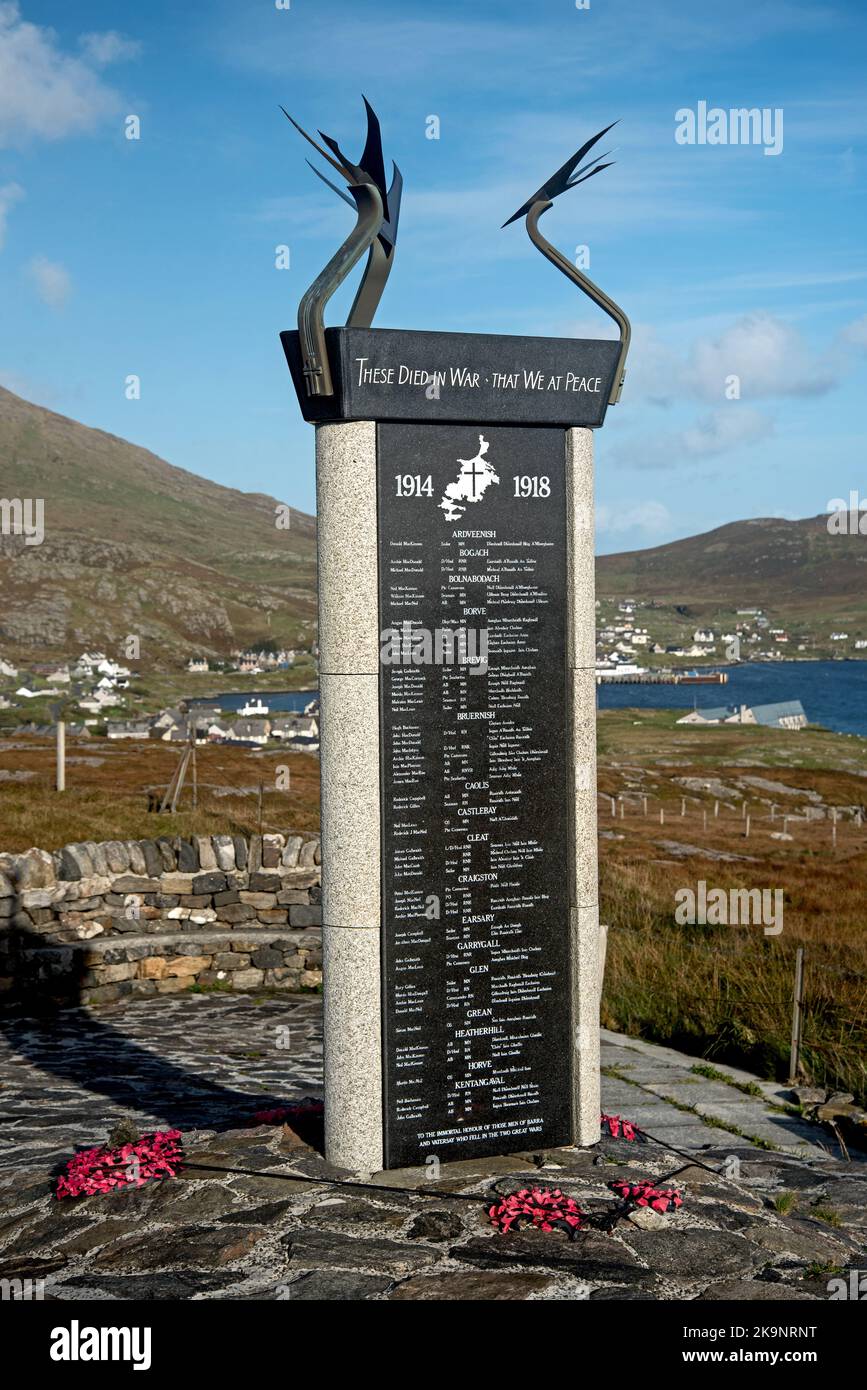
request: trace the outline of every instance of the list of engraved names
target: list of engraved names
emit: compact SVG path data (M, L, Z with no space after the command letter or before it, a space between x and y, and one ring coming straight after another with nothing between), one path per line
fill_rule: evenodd
M399 424L378 426L383 878L383 950L386 1162L393 1165L570 1142L570 1017L568 944L566 684L565 680L566 556L564 435L556 429Z

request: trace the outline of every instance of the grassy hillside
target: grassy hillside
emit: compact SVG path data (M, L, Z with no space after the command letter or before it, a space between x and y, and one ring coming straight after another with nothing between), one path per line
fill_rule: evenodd
M664 607L686 606L694 619L723 621L739 608L759 606L792 631L807 631L824 647L830 632L842 628L852 635L867 635L867 535L829 535L826 516L801 520L759 519L731 523L705 534L648 549L603 556L597 560L597 586L599 597L615 599L629 597Z
M69 655L95 645L117 654L124 635L135 632L142 638L142 667L168 668L194 652L223 656L233 647L270 638L281 644L312 640L315 630L315 521L293 509L289 530L277 529L275 499L225 488L169 464L144 449L27 402L0 387L0 497L45 499L45 541L28 547L20 537L0 536L0 652L23 662Z
M124 635L137 632L143 640L141 671L170 670L195 651L219 657L236 647L271 638L281 644L308 645L315 634L315 521L293 510L289 531L276 528L275 499L225 488L173 466L141 448L27 402L0 387L0 497L44 498L46 537L41 546L26 546L22 537L0 537L0 654L22 662L66 656L95 645L117 654ZM603 601L632 597L658 610L650 626L654 640L668 642L688 636L697 623L726 629L738 608L757 606L790 632L790 655L803 640L805 655L854 654L854 638L867 635L867 536L830 536L824 516L800 521L761 519L731 523L707 534L648 549L603 556L597 560L597 591ZM829 643L830 633L843 628L851 635L845 647Z

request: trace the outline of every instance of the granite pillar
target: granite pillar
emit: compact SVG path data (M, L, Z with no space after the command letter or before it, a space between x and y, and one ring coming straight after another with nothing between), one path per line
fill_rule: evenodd
M383 1165L380 950L380 835L376 471L376 426L371 422L319 425L316 432L321 720L321 814L323 885L324 1076L326 1157L333 1163L359 1173L380 1170Z
M575 427L566 431L567 554L567 589L570 599L567 639L569 713L570 809L570 862L569 866L573 1047L573 1134L576 1145L594 1144L599 1137L600 1089L599 1003L600 998L596 764L596 650L593 431Z

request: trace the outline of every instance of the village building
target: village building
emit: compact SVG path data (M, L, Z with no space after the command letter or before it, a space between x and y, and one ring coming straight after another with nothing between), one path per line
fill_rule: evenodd
M229 741L256 744L262 746L267 743L270 731L270 721L266 719L247 718L237 720L230 728Z
M231 724L218 719L214 719L208 724L206 732L206 737L209 742L223 742L231 738Z
M137 720L127 720L107 721L106 728L108 740L128 739L150 739L150 721L146 719Z
M718 725L723 723L760 725L765 727L798 730L807 726L808 720L800 700L751 706L743 705L696 708L677 720L677 724L698 725Z
M319 729L317 718L310 716L295 715L271 720L271 736L289 743L301 739L306 740L315 739L318 745Z

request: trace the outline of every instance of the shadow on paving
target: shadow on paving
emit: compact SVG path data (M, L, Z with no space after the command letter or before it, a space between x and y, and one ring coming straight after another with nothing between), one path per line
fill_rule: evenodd
M232 1089L173 1063L157 1052L141 1046L108 1022L100 1020L80 1004L84 967L80 964L49 980L24 977L13 971L16 984L0 1010L0 1029L13 1053L47 1073L95 1095L102 1095L119 1107L158 1117L168 1128L221 1130L248 1124L257 1111L294 1103L281 1094L268 1090L257 1092ZM29 951L55 944L23 929L10 932L13 964ZM304 1140L315 1146L322 1143L315 1122ZM154 1044L159 1046L160 1018L154 1013Z

